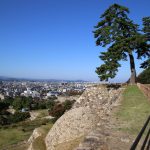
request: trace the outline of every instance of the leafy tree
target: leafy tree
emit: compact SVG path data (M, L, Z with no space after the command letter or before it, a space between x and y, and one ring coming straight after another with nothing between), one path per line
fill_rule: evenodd
M147 57L148 48L147 45L145 37L139 32L138 25L133 23L133 21L128 17L129 9L123 6L121 6L117 4L114 4L108 8L101 16L101 21L95 26L96 30L94 32L94 36L96 39L96 45L99 46L105 47L107 46L108 48L106 52L101 52L100 59L101 59L105 62L99 67L97 67L96 72L98 74L101 81L106 80L106 82L109 78L113 78L115 77L119 67L121 66L119 62L119 61L123 60L124 61L130 60L130 66L131 72L130 83L134 84L136 81L136 74L134 58L133 53L137 53L137 58L139 59L144 56Z
M6 97L4 101L6 103L10 106L10 104L11 106L14 100L12 97Z
M15 98L12 104L14 109L19 110L23 108L21 103L21 99L22 98L18 97L16 98Z
M32 101L32 97L21 97L21 102L22 108L30 108L33 100Z
M30 113L28 112L15 112L15 114L10 117L11 123L15 123L20 121L24 121L26 119L30 117Z
M23 108L29 108L30 110L31 106L32 102L33 102L32 97L16 97L13 102L12 105L16 110L19 110Z
M46 103L46 108L50 110L53 108L56 103L56 102L52 100L48 100Z

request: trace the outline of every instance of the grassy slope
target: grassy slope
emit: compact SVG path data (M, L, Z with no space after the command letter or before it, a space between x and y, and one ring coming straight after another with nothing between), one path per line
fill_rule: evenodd
M34 129L41 126L43 128L43 132L45 132L49 129L51 128L52 124L53 123L49 122L45 119L39 119L32 121L28 121L17 123L19 124L14 124L14 125L3 128L0 129L0 149L4 148L9 147L9 149L11 149L11 145L14 144L21 142L28 139L32 133Z
M117 116L119 120L124 122L125 125L120 129L127 132L129 132L131 134L137 134L141 129L146 120L150 114L150 100L146 99L148 98L144 96L144 94L138 89L139 88L135 85L131 86L128 86L124 92L123 94L123 98L120 109L119 110L117 113Z
M30 132L28 132L24 133L23 131L18 128L8 128L10 129L6 129L0 130L0 148L3 146L8 145L15 144L21 141L25 140L30 136Z
M45 125L41 127L40 126L40 131L42 134L43 135L39 137L34 140L33 144L33 148L37 150L46 150L45 139L46 136L49 130L51 129L52 125L53 124L48 124L46 125Z

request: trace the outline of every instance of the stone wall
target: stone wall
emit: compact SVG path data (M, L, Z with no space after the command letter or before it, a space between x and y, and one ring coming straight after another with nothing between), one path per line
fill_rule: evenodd
M47 135L45 141L47 149L48 150L57 150L56 147L62 143L73 140L82 136L86 136L87 135L96 128L96 127L99 123L101 119L105 118L106 115L110 114L112 109L115 105L119 95L120 95L121 91L121 89L117 89L109 88L109 89L103 86L98 86L94 87L91 87L85 90L85 91L77 101L74 105L72 109L67 112L59 119L57 121Z
M29 146L27 150L34 150L33 145L32 145L35 139L41 136L42 136L42 134L40 130L40 128L35 128L32 134L28 140L28 144Z
M146 84L137 83L137 85L142 92L150 99L150 85Z

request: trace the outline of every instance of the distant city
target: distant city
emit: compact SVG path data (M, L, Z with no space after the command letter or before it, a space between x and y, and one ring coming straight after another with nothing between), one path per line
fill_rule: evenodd
M60 95L67 95L67 93L74 92L82 92L89 86L95 84L94 82L90 82L79 80L75 81L65 80L59 80L51 79L47 80L39 79L40 80L34 79L24 79L14 78L0 77L0 99L4 99L7 97L11 97L13 98L21 96L30 97L40 100L49 98L50 97L54 96L56 97Z

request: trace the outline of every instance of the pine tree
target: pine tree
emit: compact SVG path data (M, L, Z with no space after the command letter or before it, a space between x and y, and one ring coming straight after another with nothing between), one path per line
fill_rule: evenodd
M131 75L130 79L130 83L134 84L136 81L136 74L134 58L133 53L137 53L137 58L139 59L145 55L144 51L140 52L144 46L145 51L147 51L147 44L146 44L144 36L139 32L138 24L134 24L132 20L128 18L128 15L129 11L127 7L121 6L117 4L114 4L108 8L101 16L101 21L95 26L96 30L94 32L94 36L96 39L96 45L104 47L109 46L106 52L101 52L101 54L99 57L105 62L99 67L97 67L96 72L98 74L101 81L106 80L106 82L109 78L113 78L115 77L118 70L118 67L122 67L119 61L123 60L126 61L129 57L130 63Z
M141 68L145 68L143 69L147 68L150 68L150 17L144 17L143 20L143 31L145 35L145 38L147 42L147 47L148 49L147 53L148 59L141 64ZM144 51L143 53L145 53Z

